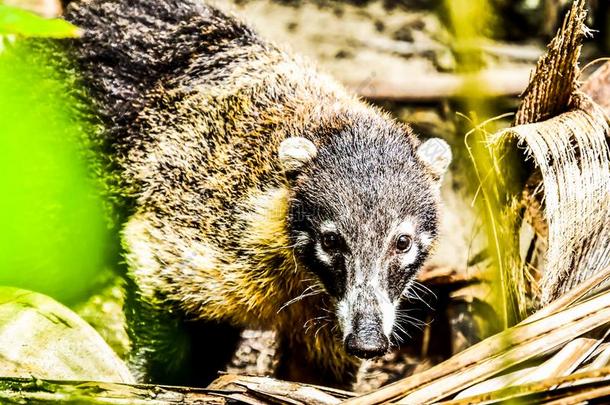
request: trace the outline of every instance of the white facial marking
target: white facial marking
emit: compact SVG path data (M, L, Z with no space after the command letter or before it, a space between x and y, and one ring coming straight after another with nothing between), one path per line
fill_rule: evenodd
M345 339L353 330L353 317L364 308L371 306L370 310L377 311L381 319L383 333L389 338L392 333L396 319L396 313L401 297L391 300L388 291L383 287L385 278L383 271L385 265L383 256L381 254L373 268L363 268L355 257L353 279L349 282L350 286L345 297L337 304L337 316ZM414 263L418 256L420 247L426 248L432 244L433 238L429 232L417 233L418 224L415 218L407 217L401 222L394 225L386 237L386 246L392 247L399 235L407 235L415 241L407 252L399 253L398 258L405 267ZM336 226L330 222L324 222L321 227L321 232L336 232ZM317 246L316 253L321 260L326 254ZM411 281L403 291L403 295L408 293L411 286ZM416 239L420 243L415 243Z
M401 297L408 298L411 287L413 282L411 279L407 284L403 290L401 294ZM398 303L399 300L398 299L396 303Z
M378 305L381 311L382 323L382 328L386 336L389 337L392 331L394 325L396 314L396 306L390 299L387 292L380 287L378 273L376 273L376 277L372 278L370 285L372 289L373 288Z
M355 315L354 310L363 303L358 301L360 289L364 288L374 292L374 301L367 303L367 305L376 306L381 313L382 329L385 335L389 338L393 329L396 316L396 309L399 301L392 302L389 297L387 291L385 291L379 286L378 279L374 278L365 286L360 285L349 290L344 298L337 304L337 315L344 339L353 331L352 320Z
M391 301L388 296L387 292L376 289L376 294L379 305L381 310L382 316L382 324L383 330L385 335L389 337L393 329L396 316L396 304Z
M414 263L417 258L419 250L417 245L414 242L410 249L406 252L401 254L400 257L401 265L403 266L407 266L413 263Z
M352 316L350 312L353 308L355 304L356 298L356 290L350 290L342 300L338 303L337 308L337 316L343 335L344 340L352 331L352 325L351 320Z
M324 221L320 226L320 231L323 233L332 232L336 232L337 230L336 226L333 222L329 221Z
M433 240L433 239L432 235L428 232L423 232L419 235L421 243L426 247L429 247L431 244Z
M356 258L354 262L355 262L354 267L355 285L360 285L364 283L365 277L365 271L366 270L362 269L361 263L359 258Z
M416 230L416 223L414 219L409 217L399 224L396 230L396 234L401 235L399 234L404 234L412 236L415 234Z
M331 264L331 258L328 254L322 247L320 243L316 243L315 247L315 251L316 257L319 261L325 264L330 266Z

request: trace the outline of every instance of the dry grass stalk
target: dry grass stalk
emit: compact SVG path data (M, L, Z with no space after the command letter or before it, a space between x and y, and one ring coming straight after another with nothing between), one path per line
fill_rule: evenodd
M489 392L512 386L524 385L530 383L542 381L551 378L569 375L584 361L588 358L591 354L600 344L602 340L581 337L571 341L554 355L538 366L527 368L480 383L465 390L456 395L455 399L460 399L483 394Z
M513 400L522 401L522 403L532 403L534 395L539 397L534 399L536 403L543 403L543 395L550 397L559 396L573 396L575 391L579 393L592 391L591 387L595 388L596 384L605 383L610 379L610 367L603 368L566 376L553 378L522 385L515 385L510 387L473 396L452 400L439 402L440 405L496 404L504 401ZM553 391L559 388L564 388L560 394ZM595 393L592 395L599 395L599 393Z
M610 364L610 343L602 343L598 348L591 356L594 360L585 366L583 366L577 371L581 372L590 371L603 368L609 364Z

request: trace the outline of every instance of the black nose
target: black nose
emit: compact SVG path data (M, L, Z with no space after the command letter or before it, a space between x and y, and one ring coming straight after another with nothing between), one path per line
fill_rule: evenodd
M388 339L381 330L375 329L370 329L359 333L350 333L345 340L345 347L347 352L360 358L368 359L382 355L387 352L389 345Z

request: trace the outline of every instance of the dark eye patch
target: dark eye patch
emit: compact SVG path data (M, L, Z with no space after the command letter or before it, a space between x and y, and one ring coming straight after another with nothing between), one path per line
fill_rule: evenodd
M340 242L340 236L335 232L325 232L322 234L321 241L322 248L328 251L335 250L339 248Z

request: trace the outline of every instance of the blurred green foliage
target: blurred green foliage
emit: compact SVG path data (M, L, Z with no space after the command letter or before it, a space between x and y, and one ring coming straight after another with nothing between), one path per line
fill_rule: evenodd
M96 275L105 263L109 234L104 217L102 202L94 182L89 179L86 165L79 150L87 125L78 118L74 108L73 85L55 69L44 51L44 45L36 47L22 46L24 33L55 37L72 36L77 32L76 28L66 22L48 21L25 12L0 5L0 33L18 34L10 39L6 36L0 38L5 45L0 54L0 284L20 287L44 293L69 304L86 297L96 280Z
M61 19L46 19L24 10L18 8L0 4L0 35L13 34L30 37L64 38L69 37L74 37L79 35L79 29L73 25Z
M522 297L525 290L523 272L517 262L518 256L518 231L515 227L516 213L508 196L516 194L519 188L512 174L521 165L507 151L497 149L491 142L492 134L499 129L499 120L507 115L496 116L485 82L480 75L484 65L481 58L483 53L481 48L491 33L494 11L489 0L445 0L444 5L455 41L453 45L459 64L459 70L464 76L460 108L467 113L461 115L471 129L465 135L465 146L472 163L477 182L476 197L476 208L481 219L487 242L487 253L492 260L488 270L488 276L492 281L493 296L488 299L496 310L500 323L504 329L515 324L526 316L526 306Z

